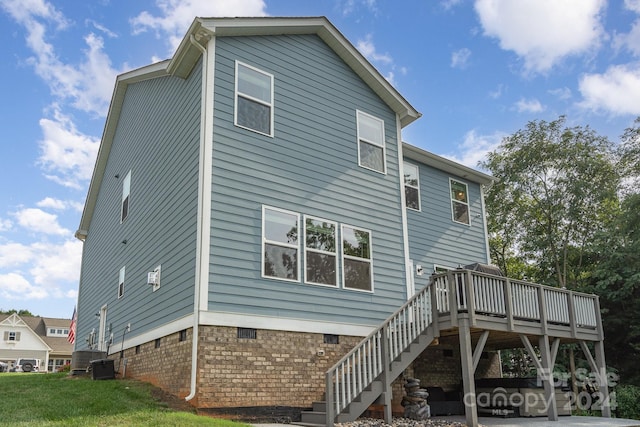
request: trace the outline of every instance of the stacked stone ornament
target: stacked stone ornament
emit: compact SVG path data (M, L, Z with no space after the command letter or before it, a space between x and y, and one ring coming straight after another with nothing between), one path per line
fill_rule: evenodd
M425 420L430 417L430 407L427 403L427 398L429 394L426 389L420 389L420 380L413 378L407 378L405 386L405 394L401 403L404 408L404 417L409 419L421 421L421 420Z

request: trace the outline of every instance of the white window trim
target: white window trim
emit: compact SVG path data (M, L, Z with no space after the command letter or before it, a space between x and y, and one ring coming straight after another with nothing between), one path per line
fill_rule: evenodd
M407 166L415 168L417 180L417 186L411 185L404 182L404 186L403 188L408 187L416 189L418 194L418 209L412 208L407 206L407 203L405 199L405 206L406 208L414 211L421 212L421 205L420 182L420 170L419 166L415 164L410 162L404 161L404 167L403 169L406 173ZM402 180L404 181L404 175Z
M300 248L300 233L301 229L300 214L296 212L286 210L266 205L262 205L262 228L261 232L262 236L261 251L261 274L262 278L266 279L290 282L295 283L300 283L300 270L302 263L300 256L301 253ZM265 244L270 244L296 249L297 253L297 279L292 279L269 276L265 274ZM265 238L266 222L266 210L271 210L291 215L295 215L297 217L298 231L298 240L297 244L291 244L269 240Z
M303 236L304 258L304 283L336 289L340 288L340 283L338 273L339 268L338 245L338 224L337 222L309 215L303 215L304 234ZM335 256L336 265L335 278L336 285L313 282L307 279L307 252L309 252ZM306 240L306 234L307 230L306 223L307 218L308 219L325 222L334 225L335 252L331 252L310 248L307 247Z
M373 257L373 236L371 231L362 227L353 226L348 224L341 224L340 229L340 248L342 257L341 262L342 278L342 289L350 291L369 293L374 293L374 286L375 280L374 280ZM365 262L369 262L371 275L370 282L370 290L366 290L348 287L346 287L344 261L346 259L348 259ZM369 235L369 260L344 254L344 228L346 227L367 232Z
M130 191L131 181L131 169L127 174L123 180L122 186L121 212L120 223L123 223L129 216L131 208L131 200L130 196L131 190ZM123 217L124 213L124 203L127 198L129 199L127 205L127 215Z
M385 134L385 125L384 120L359 110L356 110L356 124L357 138L358 160L358 165L363 168L379 173L386 175L387 167L386 153ZM364 165L361 162L361 153L360 146L361 140L369 144L382 148L383 167L382 171L377 170ZM382 127L382 143L380 143L363 138L360 137L360 116L362 115L372 119L381 123Z
M471 214L470 210L469 197L468 184L458 179L453 178L449 178L449 194L451 209L452 220L454 223L464 225L470 227L471 225ZM467 198L467 202L460 201L453 198L452 193L452 185L454 181L464 185ZM468 223L460 222L455 219L454 202L462 204L467 206Z
M120 299L124 297L125 287L125 268L124 266L120 269L119 273L118 290L118 299Z
M235 62L235 71L234 102L234 122L235 126L263 135L274 138L274 75L237 60ZM265 133L249 127L238 124L238 96L241 96L247 99L269 107L270 109L270 133ZM239 74L238 69L240 65L253 70L270 78L270 94L271 102L267 103L262 100L258 99L246 94L239 92L238 87L238 80Z

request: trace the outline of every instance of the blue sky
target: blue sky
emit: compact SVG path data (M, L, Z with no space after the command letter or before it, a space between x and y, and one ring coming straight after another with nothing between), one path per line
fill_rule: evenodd
M101 0L82 2L67 0L0 0L0 179L0 309L27 309L38 315L70 318L76 301L82 244L73 237L79 221L117 74L170 57L194 16L326 16L424 116L404 129L405 141L473 167L505 136L523 128L530 120L553 120L565 114L569 125L588 125L614 142L640 113L640 0L408 0L403 2L375 0L143 0L129 1Z

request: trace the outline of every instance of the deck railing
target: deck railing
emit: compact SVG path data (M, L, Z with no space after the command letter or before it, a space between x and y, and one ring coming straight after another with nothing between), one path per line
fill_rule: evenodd
M326 374L326 415L327 425L332 425L336 417L373 382L380 377L385 381L390 380L385 377L393 361L430 326L435 323L434 337L439 335L439 317L449 315L453 324L459 313L467 312L470 317L485 315L491 318L502 317L513 327L514 320L538 322L545 328L550 324L568 326L574 333L579 327L601 331L598 297L594 295L580 293L468 270L458 269L445 273L432 275L430 284L421 290L338 362ZM431 312L434 305L437 309L436 313Z
M363 390L373 383L375 379L387 372L391 363L432 324L432 311L431 296L427 285L375 330L339 361L326 373L326 381L327 423L332 425L336 415L341 413Z
M456 312L467 312L471 311L475 314L482 314L506 317L510 319L535 321L581 328L599 328L599 309L597 296L507 278L474 271L458 269L432 276L434 285L438 313L450 313L453 306Z

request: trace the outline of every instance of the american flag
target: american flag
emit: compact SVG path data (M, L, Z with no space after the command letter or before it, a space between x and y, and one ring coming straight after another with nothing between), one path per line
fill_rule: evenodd
M76 309L74 306L74 310L72 318L69 329L68 338L67 338L69 343L73 344L75 341L76 332L76 328L77 316Z

